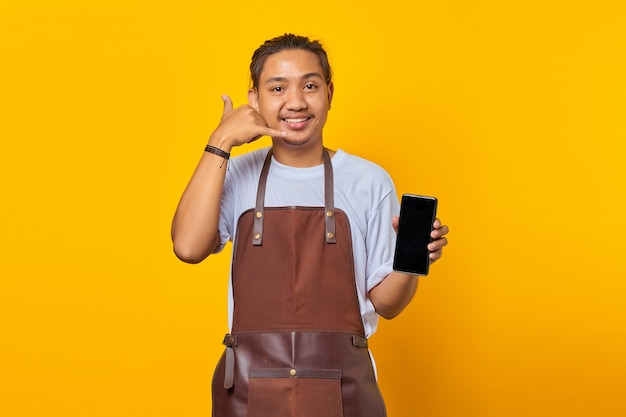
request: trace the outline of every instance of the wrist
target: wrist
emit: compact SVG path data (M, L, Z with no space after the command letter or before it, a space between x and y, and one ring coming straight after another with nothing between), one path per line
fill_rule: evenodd
M230 160L230 153L225 151L222 149L212 145L208 144L205 147L205 152L211 153L216 155L226 160Z
M208 145L219 149L225 152L226 153L230 154L231 151L233 147L233 145L228 143L228 141L224 138L214 134L209 138Z

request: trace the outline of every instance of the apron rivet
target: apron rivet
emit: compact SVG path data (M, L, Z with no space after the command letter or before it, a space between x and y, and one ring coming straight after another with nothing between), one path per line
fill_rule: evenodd
M263 213L261 211L257 211L256 214L256 218L260 218L259 219L263 217Z
M259 240L261 238L261 234L260 233L256 233L254 236L255 240Z
M330 218L331 217L333 217L333 212L331 211L327 211L326 214L326 216Z
M333 239L334 237L334 233L330 232L328 233L327 234L327 238L329 239Z
M297 373L298 372L294 369L291 369L289 372L290 376L295 377Z

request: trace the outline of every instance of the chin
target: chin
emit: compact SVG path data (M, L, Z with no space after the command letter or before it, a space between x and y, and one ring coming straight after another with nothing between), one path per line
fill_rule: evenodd
M313 143L315 141L309 136L303 136L300 138L295 138L291 139L285 138L279 138L280 141L286 145L294 147L300 147L308 145Z
M298 147L306 145L311 142L310 139L296 140L292 140L283 138L283 142L287 145L291 146Z

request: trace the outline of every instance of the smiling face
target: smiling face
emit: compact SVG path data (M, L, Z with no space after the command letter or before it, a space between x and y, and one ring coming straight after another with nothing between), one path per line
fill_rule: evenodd
M275 147L303 147L313 149L322 149L322 131L326 121L332 98L333 88L332 84L327 84L319 59L315 53L299 49L286 49L268 56L265 60L259 79L258 90L253 89L249 90L249 103L264 119L269 127L288 132L287 138L273 138Z

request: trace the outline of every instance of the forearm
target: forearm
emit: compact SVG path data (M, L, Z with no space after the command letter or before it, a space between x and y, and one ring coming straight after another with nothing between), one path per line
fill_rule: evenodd
M418 283L418 276L393 271L379 284L369 292L369 296L378 314L387 319L392 319L402 312L412 299L416 291Z
M212 253L217 247L219 243L219 235L218 226L222 194L227 167L227 163L221 156L206 152L201 159L181 199L172 223L172 238L176 255L183 261L191 263L198 263ZM229 154L233 146L239 146L255 140L264 135L279 137L287 137L287 132L269 128L260 114L248 105L243 105L234 110L230 96L223 95L224 109L220 123L209 139L209 144Z
M191 263L197 263L203 260L215 250L219 243L218 224L219 220L221 199L227 164L224 159L217 155L205 152L202 157L190 181L181 198L172 223L172 239L175 253L181 260Z

